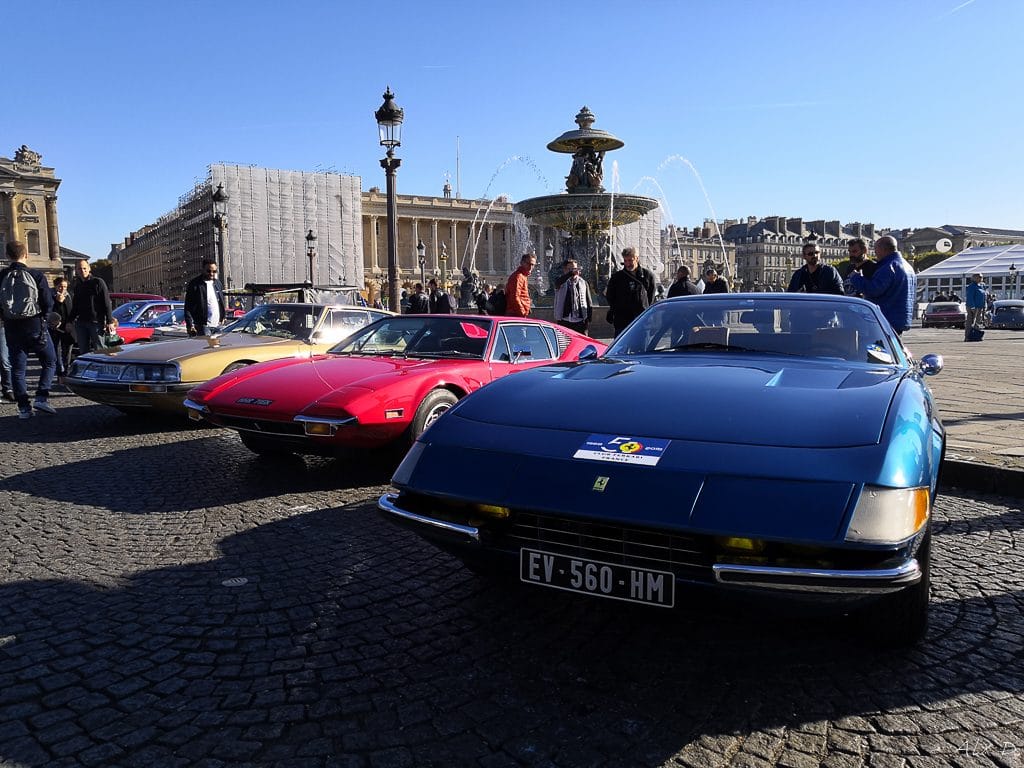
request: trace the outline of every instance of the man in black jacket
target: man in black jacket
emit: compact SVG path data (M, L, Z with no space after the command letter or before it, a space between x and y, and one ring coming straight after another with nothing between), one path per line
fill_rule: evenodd
M820 263L820 250L816 243L805 243L802 253L806 264L795 271L786 292L801 292L843 295L845 293L842 279L836 269L830 265Z
M203 261L202 274L190 280L186 286L184 301L184 318L188 336L204 335L216 332L223 323L226 316L226 305L223 286L217 277L218 269L215 261L208 259Z
M101 335L111 332L114 325L110 298L107 285L101 278L91 275L91 268L87 259L79 259L75 266L76 279L72 292L72 300L68 320L74 330L80 354L92 351L106 346Z
M694 295L699 294L699 288L689 280L690 272L688 266L682 265L677 271L676 279L670 287L667 294L667 298L672 298L677 296Z
M14 300L10 307L3 301L4 331L10 359L13 390L19 409L19 418L26 419L33 415L33 410L53 415L57 412L47 400L56 369L56 358L45 320L53 308L53 299L44 273L27 267L27 247L19 241L9 241L4 248L11 264L0 273L0 296L12 295ZM26 377L27 360L29 353L37 356L42 367L34 402L30 402ZM34 282L35 290L31 290Z
M635 248L628 247L622 251L623 268L611 275L605 293L610 307L609 319L617 336L638 316L653 303L655 292L655 278L651 271L639 265L639 258Z

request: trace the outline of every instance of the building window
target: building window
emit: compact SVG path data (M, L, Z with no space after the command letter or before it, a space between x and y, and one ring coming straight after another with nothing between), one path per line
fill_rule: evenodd
M40 252L40 240L38 230L28 230L26 233L27 246L29 253L38 255Z

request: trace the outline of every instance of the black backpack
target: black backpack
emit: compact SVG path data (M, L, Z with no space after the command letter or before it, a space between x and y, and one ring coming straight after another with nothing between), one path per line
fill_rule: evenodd
M496 288L487 300L485 307L488 314L493 315L501 316L505 314L507 306L506 295L504 289Z
M39 316L42 310L39 301L39 291L34 275L27 269L11 267L8 271L0 285L0 309L5 319L25 319Z

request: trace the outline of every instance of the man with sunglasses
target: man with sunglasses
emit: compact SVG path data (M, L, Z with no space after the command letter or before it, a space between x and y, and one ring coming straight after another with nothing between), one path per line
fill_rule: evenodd
M865 239L857 237L848 241L849 265L844 274L844 290L847 295L858 295L851 285L850 276L853 272L858 272L868 279L872 277L877 266L876 262L867 257L867 245Z
M208 335L219 330L226 316L226 304L222 284L217 277L218 269L215 261L208 259L203 262L203 273L189 281L186 287L184 301L184 316L186 328L189 336Z

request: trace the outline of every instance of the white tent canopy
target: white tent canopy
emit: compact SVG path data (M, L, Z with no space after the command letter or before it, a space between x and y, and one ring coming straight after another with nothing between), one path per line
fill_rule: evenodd
M1024 267L1024 244L1012 244L969 248L919 273L918 278L919 289L926 297L937 291L958 290L962 294L971 275L980 272L984 277L985 281L998 297L1006 298L1018 295L1020 282L1019 273Z

